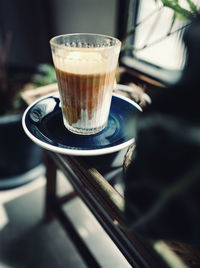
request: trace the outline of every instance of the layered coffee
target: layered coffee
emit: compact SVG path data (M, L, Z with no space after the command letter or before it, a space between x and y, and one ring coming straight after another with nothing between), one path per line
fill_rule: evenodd
M79 129L84 129L87 134L95 133L97 128L99 131L105 127L109 113L116 67L117 61L115 60L111 61L109 57L104 56L99 52L86 52L84 48L84 53L78 52L69 52L64 55L57 54L54 58L54 63L56 71L59 89L62 105L62 110L64 119L64 123L67 128L73 132L76 132L72 129L75 128L79 133Z

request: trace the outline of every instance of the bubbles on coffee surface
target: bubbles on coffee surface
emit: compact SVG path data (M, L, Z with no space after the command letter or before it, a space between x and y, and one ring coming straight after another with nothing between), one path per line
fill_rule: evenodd
M93 43L79 41L67 42L65 42L65 46L71 48L78 48L76 47L81 48L105 48L110 47L116 45L116 41L115 40L105 39L104 41L92 42Z

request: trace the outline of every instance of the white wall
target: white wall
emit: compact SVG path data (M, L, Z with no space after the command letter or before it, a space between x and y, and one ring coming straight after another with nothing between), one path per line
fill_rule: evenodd
M55 27L55 33L60 34L78 32L84 32L97 33L111 35L115 35L116 20L117 8L117 0L53 0L52 2L54 13L54 18L56 23Z

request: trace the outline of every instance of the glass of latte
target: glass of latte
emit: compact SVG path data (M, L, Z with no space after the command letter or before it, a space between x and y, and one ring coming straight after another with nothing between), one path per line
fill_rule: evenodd
M121 43L118 39L103 35L78 33L80 34L69 34L57 36L51 39L50 42L53 60L56 72L62 109L63 121L66 128L73 133L85 135L89 135L97 133L104 129L107 123L110 109L113 87L115 79L115 75L120 49Z

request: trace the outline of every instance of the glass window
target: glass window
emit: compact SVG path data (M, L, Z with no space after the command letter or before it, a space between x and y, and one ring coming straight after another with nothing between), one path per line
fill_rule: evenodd
M135 27L135 30L131 36L126 39L126 46L133 46L134 49L124 53L124 59L122 56L122 62L127 66L137 69L142 72L147 73L151 76L166 83L175 81L179 77L180 73L184 66L185 62L186 51L182 42L182 37L184 30L191 22L189 21L181 20L181 16L172 23L174 14L174 11L168 7L164 7L161 0L130 0L129 3L129 16L128 16L126 32L128 32ZM189 10L189 5L187 0L179 0L178 2L184 9ZM200 5L200 0L193 0L193 2L198 8Z

